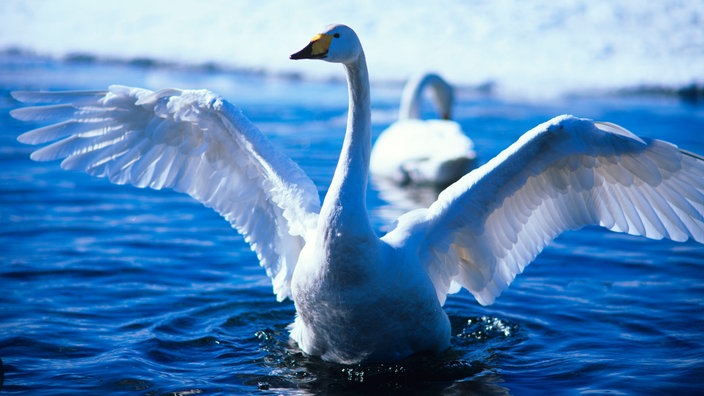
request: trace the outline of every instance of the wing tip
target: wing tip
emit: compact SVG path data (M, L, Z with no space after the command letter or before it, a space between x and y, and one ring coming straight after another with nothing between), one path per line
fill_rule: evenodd
M29 145L34 145L36 144L30 133L31 131L22 134L17 137L16 140L21 143Z
M12 109L9 113L14 119L21 121L34 121L36 118L36 111L37 107L23 107L21 108Z
M490 292L485 289L479 292L472 292L473 295L478 303L483 306L488 306L493 304L494 303L497 296Z

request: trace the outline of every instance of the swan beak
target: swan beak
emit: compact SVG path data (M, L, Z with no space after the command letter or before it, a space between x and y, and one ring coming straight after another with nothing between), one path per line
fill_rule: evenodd
M318 34L313 37L308 45L300 51L290 55L290 59L294 60L305 59L323 59L327 57L328 52L333 36L329 34Z

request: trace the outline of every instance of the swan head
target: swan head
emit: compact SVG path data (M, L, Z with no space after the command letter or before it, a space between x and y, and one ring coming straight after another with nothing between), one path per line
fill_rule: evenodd
M352 29L345 25L329 25L320 33L314 36L308 45L300 51L291 55L290 59L296 60L301 59L319 59L335 63L349 64L357 60L362 52L362 47L358 37Z

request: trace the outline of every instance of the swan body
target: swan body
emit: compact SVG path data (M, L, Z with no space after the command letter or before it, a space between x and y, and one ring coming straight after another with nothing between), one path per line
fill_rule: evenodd
M398 360L415 353L444 351L450 344L450 324L442 308L448 294L466 287L481 304L490 304L554 237L566 230L592 225L656 239L704 241L704 158L658 140L642 139L618 126L564 115L533 128L496 157L445 189L431 206L401 215L390 233L378 238L369 222L365 202L371 142L369 85L364 52L355 32L342 24L326 28L291 59L319 59L344 65L349 85L349 116L344 142L329 190L321 205L316 188L304 172L278 149L231 103L208 91L166 89L157 92L114 85L104 92L15 92L12 96L23 102L46 105L16 109L11 114L18 119L50 122L47 126L24 133L18 139L27 144L49 144L33 152L32 158L41 161L63 159L62 168L82 170L115 183L183 191L219 213L244 235L271 279L277 299L292 298L297 312L290 335L305 353L343 364Z
M408 81L403 91L399 113L399 119L380 134L373 146L370 162L370 171L373 177L388 179L402 185L414 184L444 187L457 180L476 166L477 157L472 140L464 133L457 122L450 120L454 97L453 88L437 74L429 73L415 76ZM437 119L427 120L420 119L420 108L423 93L428 89L431 91L441 117Z

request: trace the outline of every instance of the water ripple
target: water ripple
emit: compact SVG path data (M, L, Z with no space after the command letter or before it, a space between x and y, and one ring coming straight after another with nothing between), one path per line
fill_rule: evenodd
M698 394L704 377L704 276L704 249L700 244L644 240L591 228L559 236L491 307L481 307L466 290L450 297L445 305L452 325L452 348L440 356L418 356L395 364L340 366L306 356L289 340L287 328L296 315L292 302L276 303L268 278L243 240L216 213L172 191L154 191L118 186L77 173L62 171L56 163L34 163L28 159L31 148L18 144L15 137L28 127L9 117L6 110L16 105L7 93L12 87L0 87L0 223L0 289L0 386L5 394L125 394L156 395L197 394L491 394ZM499 99L459 97L457 112L465 130L472 131L482 158L489 158L516 139L517 134L558 113L571 112L613 121L638 131L677 142L693 152L704 152L704 112L699 108L656 99L567 99L562 103L536 105L506 102ZM255 103L247 108L247 115L271 128L272 141L301 164L319 185L328 185L343 136L329 131L344 128L345 95L321 110L314 104ZM109 79L128 84L135 70L120 72L119 68L42 63L26 69L26 73L41 74L42 87L25 80L20 88L70 89L70 78L50 83L48 68L63 70L60 75L115 73ZM368 204L375 228L382 229L398 209L372 186ZM375 99L374 108L396 109L400 86L395 94ZM251 93L260 89L261 79L243 78ZM373 133L378 134L385 124L376 120ZM345 93L343 84L330 89ZM140 69L138 75L160 72ZM291 92L301 91L300 81Z

